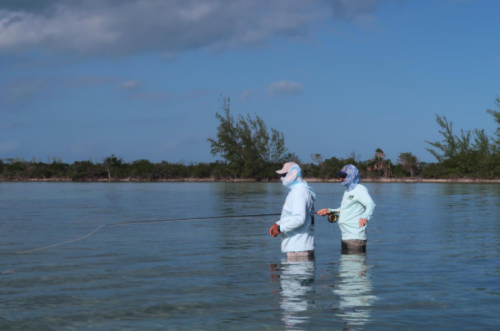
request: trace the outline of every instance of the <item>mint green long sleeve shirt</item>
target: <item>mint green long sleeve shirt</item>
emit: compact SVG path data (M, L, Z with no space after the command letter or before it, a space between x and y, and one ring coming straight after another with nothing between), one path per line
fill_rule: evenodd
M366 231L366 226L359 228L359 219L364 218L370 221L371 218L376 205L369 194L367 188L359 183L355 188L350 191L345 190L340 208L329 210L333 212L339 212L338 224L342 235L342 240L353 240L351 239L363 240L367 240Z

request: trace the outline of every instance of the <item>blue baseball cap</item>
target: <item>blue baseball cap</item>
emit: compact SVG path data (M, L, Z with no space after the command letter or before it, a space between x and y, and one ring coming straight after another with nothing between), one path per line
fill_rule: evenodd
M345 166L340 170L342 171L336 172L336 174L337 176L341 178L346 178L348 174L349 169L347 165Z

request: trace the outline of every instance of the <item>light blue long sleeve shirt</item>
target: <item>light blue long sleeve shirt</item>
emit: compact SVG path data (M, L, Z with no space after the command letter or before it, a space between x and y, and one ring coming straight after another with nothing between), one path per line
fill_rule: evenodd
M340 208L329 210L333 212L339 212L339 217L338 222L342 236L342 240L353 240L351 239L363 240L367 240L366 231L366 226L359 228L359 219L364 218L370 221L371 218L376 205L369 194L367 188L359 183L355 188L350 191L345 190Z
M280 220L276 223L280 226L280 230L282 238L282 244L281 246L282 252L295 252L313 250L315 249L314 232L314 225L311 224L311 211L313 203L313 197L307 185L298 184L293 186L286 199L282 212Z

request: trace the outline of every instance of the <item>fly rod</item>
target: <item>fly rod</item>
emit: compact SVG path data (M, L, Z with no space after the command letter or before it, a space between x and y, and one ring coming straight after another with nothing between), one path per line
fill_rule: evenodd
M130 222L116 223L106 224L109 226L133 225L149 223L154 223L171 222L194 221L205 220L224 219L239 218L260 217L275 216L279 216L282 214L256 214L254 215L244 215L222 216L203 217L193 218L174 219L166 220L156 220L146 221Z

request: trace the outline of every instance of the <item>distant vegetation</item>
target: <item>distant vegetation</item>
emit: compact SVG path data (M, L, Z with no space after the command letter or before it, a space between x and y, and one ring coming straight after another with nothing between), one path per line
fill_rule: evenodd
M209 139L212 155L221 157L222 161L206 163L172 163L165 161L154 163L144 159L138 160L128 163L114 154L99 161L78 161L71 164L63 163L60 158L53 158L44 162L33 159L29 161L21 158L0 160L0 180L34 180L111 181L121 180L144 181L179 180L188 178L197 179L228 180L240 179L277 180L275 170L280 168L284 162L294 161L301 165L304 177L309 178L328 179L335 178L335 173L346 164L356 164L364 178L398 178L455 179L467 178L476 179L500 179L500 111L488 109L498 127L493 137L489 137L484 130L461 130L458 136L453 131L453 125L443 116L435 115L443 137L442 141L426 142L429 146L428 151L437 158L435 163L422 162L410 152L402 152L394 162L387 158L383 150L377 147L372 158L362 161L355 151L343 158L334 157L326 159L320 154L311 154L311 162L304 162L286 148L284 134L273 128L269 130L262 119L240 116L235 119L230 112L230 99L224 99L222 106L223 114L215 114L219 122L216 139ZM500 110L500 98L496 98L495 103Z

